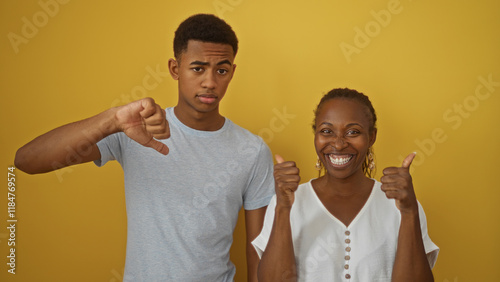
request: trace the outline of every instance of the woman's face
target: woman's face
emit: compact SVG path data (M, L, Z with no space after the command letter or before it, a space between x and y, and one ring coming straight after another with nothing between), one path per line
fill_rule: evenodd
M366 106L355 100L340 98L334 98L323 103L318 112L316 118L315 145L316 153L325 167L328 175L336 178L343 179L353 176L363 176L362 165L365 159L368 150L375 140L376 136L376 130L370 133L371 121L369 109Z

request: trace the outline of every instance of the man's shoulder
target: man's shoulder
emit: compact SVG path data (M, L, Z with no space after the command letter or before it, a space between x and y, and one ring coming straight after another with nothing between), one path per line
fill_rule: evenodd
M229 128L232 132L234 134L242 138L244 138L251 142L262 144L264 143L263 139L259 136L253 133L249 130L237 124L230 120L231 119L226 118L226 121L230 123L230 127Z

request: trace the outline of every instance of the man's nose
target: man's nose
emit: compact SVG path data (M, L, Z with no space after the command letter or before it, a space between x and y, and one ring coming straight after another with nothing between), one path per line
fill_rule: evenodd
M217 85L215 75L211 72L206 72L206 74L202 82L202 87L212 89L214 89L216 86Z

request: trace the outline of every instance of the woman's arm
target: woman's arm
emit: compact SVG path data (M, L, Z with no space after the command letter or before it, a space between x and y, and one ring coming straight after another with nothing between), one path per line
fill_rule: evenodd
M412 214L402 213L400 229L399 231L398 244L392 276L392 281L434 281L433 275L426 255L421 232L419 216L418 213Z
M284 162L283 158L277 155L276 157L277 163L274 169L276 196L277 203L276 204L274 220L269 240L260 262L258 269L258 277L259 281L297 281L297 275L290 220L290 214L294 199L294 194L298 187L300 180L299 171L294 162Z
M402 167L392 167L384 169L383 173L384 175L381 179L382 185L382 189L386 194L387 198L395 199L397 208L401 211L401 223L399 233L395 262L393 268L392 281L434 281L433 275L425 251L420 224L418 203L415 195L411 176L409 170L411 163L415 157L415 153L411 153L403 162Z
M275 215L272 229L268 243L261 260L258 270L258 275L259 281L297 281L297 274L290 222L290 209L285 208L281 208L277 206L275 210Z

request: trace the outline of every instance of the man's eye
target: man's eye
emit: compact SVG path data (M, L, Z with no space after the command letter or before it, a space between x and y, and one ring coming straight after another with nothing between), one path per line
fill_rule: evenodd
M218 69L217 72L222 75L228 73L228 70L224 69Z
M201 72L203 69L200 67L195 67L191 69L195 72Z

